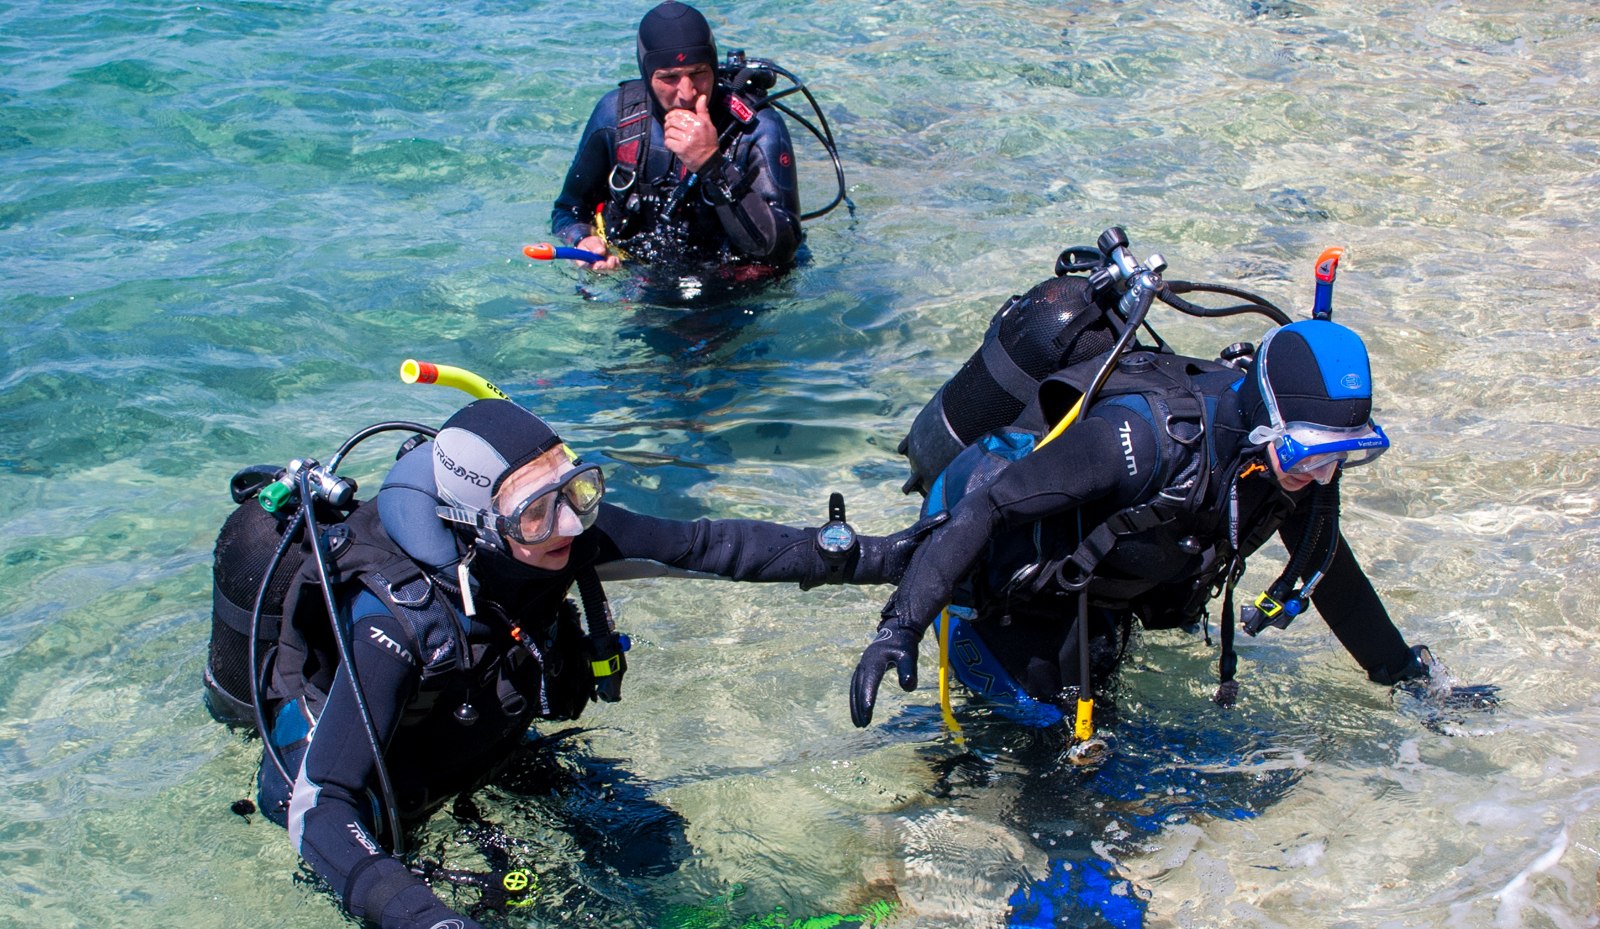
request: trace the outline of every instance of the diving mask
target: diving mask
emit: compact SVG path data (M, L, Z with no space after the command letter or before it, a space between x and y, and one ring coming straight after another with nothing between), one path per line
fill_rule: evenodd
M1360 426L1339 428L1301 422L1258 427L1248 436L1252 444L1274 443L1280 469L1287 474L1307 474L1315 472L1332 462L1338 462L1347 467L1369 463L1389 448L1390 442L1380 425L1370 421Z
M582 531L592 526L598 514L598 507L605 491L603 473L598 465L585 465L574 462L575 467L561 475L557 481L535 490L510 509L509 514L496 514L501 534L527 545L539 544L554 534L560 522L560 506L565 505L577 519Z
M540 486L503 513L442 506L436 509L441 518L487 530L504 539L510 539L526 545L536 545L544 542L557 532L561 519L561 507L566 507L576 517L580 533L593 525L598 515L598 508L604 493L604 479L600 466L573 461L554 482Z

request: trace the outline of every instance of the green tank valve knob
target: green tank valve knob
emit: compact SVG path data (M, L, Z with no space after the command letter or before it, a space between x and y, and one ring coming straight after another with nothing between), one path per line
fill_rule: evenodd
M289 504L294 494L292 487L280 479L271 483L260 491L258 499L263 509L270 513L276 513Z

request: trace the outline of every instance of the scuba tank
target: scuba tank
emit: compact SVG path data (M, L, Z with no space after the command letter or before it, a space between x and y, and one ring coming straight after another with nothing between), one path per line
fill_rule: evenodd
M1013 425L1035 398L1041 383L1051 375L1104 355L1122 336L1130 322L1118 304L1126 285L1125 274L1113 257L1127 248L1126 234L1116 226L1103 232L1095 246L1070 246L1057 257L1054 277L1005 302L995 314L978 349L923 407L896 450L907 457L911 472L901 491L927 495L934 482L960 451L988 433ZM1287 314L1261 296L1223 285L1164 280L1155 298L1191 316L1206 318L1253 312L1267 316L1280 326L1289 322ZM1191 303L1179 295L1191 292L1223 294L1246 301L1233 306L1207 307ZM1138 319L1133 323L1154 339L1155 345L1129 343L1128 347L1168 353L1172 351L1148 323Z
M354 504L355 481L334 476L333 470L308 459L297 459L284 468L262 465L246 467L232 477L229 490L236 507L223 524L214 547L212 631L202 678L204 703L214 719L230 727L257 728L255 696L261 689L282 629L285 600L308 555L295 498L299 475L306 471L324 524L338 523Z
M1085 277L1061 276L1041 283L1023 295L1010 297L995 314L980 346L949 381L942 385L920 412L897 450L908 458L912 473L901 489L905 494L915 490L925 497L935 479L961 450L991 431L1013 424L1033 398L1041 381L1054 372L1105 353L1117 339L1109 320L1107 305L1096 299Z

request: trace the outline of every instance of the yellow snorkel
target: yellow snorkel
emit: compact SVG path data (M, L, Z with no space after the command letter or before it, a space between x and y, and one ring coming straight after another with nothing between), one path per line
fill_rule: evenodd
M403 362L400 371L401 380L407 384L437 384L458 389L478 399L494 399L511 400L509 396L483 377L461 368L447 365L440 365L408 359Z

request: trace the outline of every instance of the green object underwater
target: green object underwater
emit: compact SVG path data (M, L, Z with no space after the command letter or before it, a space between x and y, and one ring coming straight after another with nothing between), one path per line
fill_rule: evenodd
M729 893L713 897L702 905L673 907L664 916L660 929L837 929L850 929L880 925L892 915L896 907L890 901L879 901L868 904L858 913L846 915L837 913L803 917L791 917L783 907L777 907L767 914L739 917L731 911L732 902L746 891L742 885L737 885Z

